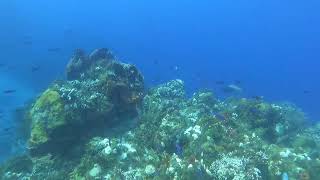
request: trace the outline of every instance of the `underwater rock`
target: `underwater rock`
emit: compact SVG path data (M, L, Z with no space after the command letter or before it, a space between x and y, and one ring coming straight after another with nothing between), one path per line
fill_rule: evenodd
M67 65L66 72L66 78L69 80L73 80L79 78L81 73L86 70L87 67L89 63L89 59L86 55L84 51L85 50L80 49L76 49L74 53L69 62Z
M92 52L89 56L89 60L92 62L96 62L102 60L111 61L115 59L112 53L106 48L99 48L101 49L97 49Z
M67 66L66 71L67 80L73 80L78 79L82 76L80 75L84 73L92 66L96 66L97 62L107 64L115 60L115 59L112 53L106 48L95 49L88 57L85 53L84 50L80 49L75 50L74 54L71 58Z
M157 97L172 99L181 99L185 98L186 95L184 87L184 83L182 80L178 79L170 81L167 83L162 85L155 89L155 92L154 92Z
M143 96L144 86L143 77L135 66L115 61L111 58L113 57L107 49L98 49L91 54L89 59L82 50L77 50L72 59L72 63L68 65L67 70L70 74L69 79L78 78L73 80L64 81L54 84L43 93L36 101L29 112L29 120L31 124L31 130L28 145L32 155L39 155L50 152L60 153L72 148L75 144L79 143L79 138L101 133L105 132L108 128L116 124L129 119L134 119L141 104ZM86 64L89 67L81 67ZM83 75L79 77L79 72Z
M144 85L142 76L135 66L127 64L117 62L113 62L110 66L113 70L114 75L107 79L107 94L111 101L120 114L123 111L132 111L142 102Z
M244 98L239 101L233 105L235 110L230 116L233 114L237 114L237 118L233 117L229 118L234 120L238 119L242 119L248 123L248 125L255 129L259 129L262 136L267 140L271 142L277 142L279 143L285 141L289 138L291 134L295 134L299 131L305 127L307 119L300 109L290 104L272 104L258 100L254 99L246 99ZM232 121L238 123L244 123L241 121Z

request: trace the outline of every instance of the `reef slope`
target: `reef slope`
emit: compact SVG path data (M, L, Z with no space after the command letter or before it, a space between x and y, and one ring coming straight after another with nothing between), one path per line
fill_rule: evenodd
M319 179L320 165L320 125L309 126L304 114L299 108L291 104L274 104L266 102L261 99L229 98L223 101L216 98L211 91L201 91L196 93L190 98L186 97L183 80L173 80L144 92L144 86L143 77L135 66L118 62L107 49L98 49L88 56L81 50L77 50L71 59L66 71L67 80L54 82L33 104L28 110L25 121L30 125L30 137L27 138L29 153L10 159L0 167L0 175L1 179L162 179L190 179L248 180L265 179L275 180L287 177L298 180Z

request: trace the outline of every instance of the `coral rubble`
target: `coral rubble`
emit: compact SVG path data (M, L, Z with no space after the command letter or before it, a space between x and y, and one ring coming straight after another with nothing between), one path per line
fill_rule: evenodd
M320 179L320 125L310 126L301 110L290 104L270 104L261 99L231 98L222 101L216 98L212 92L206 91L197 92L190 98L186 97L183 80L173 80L144 92L144 84L142 75L135 66L118 62L107 49L98 49L88 56L81 50L77 50L67 66L67 80L53 83L33 104L28 110L25 122L30 122L30 137L28 137L28 146L30 153L9 160L0 167L0 179L137 179L206 179L229 180L275 180L284 177L297 180L306 179Z

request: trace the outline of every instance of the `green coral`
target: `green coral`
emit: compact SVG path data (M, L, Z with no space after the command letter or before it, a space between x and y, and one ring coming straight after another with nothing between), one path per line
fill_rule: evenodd
M35 104L31 112L32 115L35 115L35 113L44 112L46 113L46 117L48 118L48 127L49 129L57 127L62 125L66 123L64 107L64 104L58 92L54 90L50 89L46 90L48 91L45 91Z
M58 92L51 89L49 89L44 92L36 102L30 111L30 117L32 121L31 136L29 140L29 144L32 148L42 144L47 143L50 139L50 133L56 128L66 124L66 114L64 110L64 104Z
M47 142L49 139L48 134L43 126L43 124L41 123L38 123L34 124L32 128L31 135L29 142L29 143L31 146L35 146L39 144L43 144Z

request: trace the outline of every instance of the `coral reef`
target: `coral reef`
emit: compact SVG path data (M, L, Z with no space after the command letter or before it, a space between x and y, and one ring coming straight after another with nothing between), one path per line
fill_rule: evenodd
M320 124L311 126L300 109L289 103L277 104L268 103L262 99L230 98L223 100L217 99L211 91L201 91L196 93L191 97L186 97L183 80L173 80L144 92L143 78L135 66L122 63L116 60L107 49L98 49L88 56L81 50L77 50L67 67L67 80L53 83L33 104L28 110L26 122L30 122L30 135L28 142L30 153L7 161L0 168L0 179L111 179L177 179L258 180L276 180L285 177L295 180L310 179L320 179Z
M59 153L64 152L71 146L78 143L80 137L88 138L92 134L97 133L106 129L119 122L134 118L141 103L144 89L143 77L133 65L125 64L116 61L107 49L99 49L94 51L91 55L87 57L82 50L76 50L75 54L71 59L67 67L67 73L68 81L54 83L38 98L30 110L29 116L31 124L31 128L30 137L28 143L31 154L38 155L45 153Z

